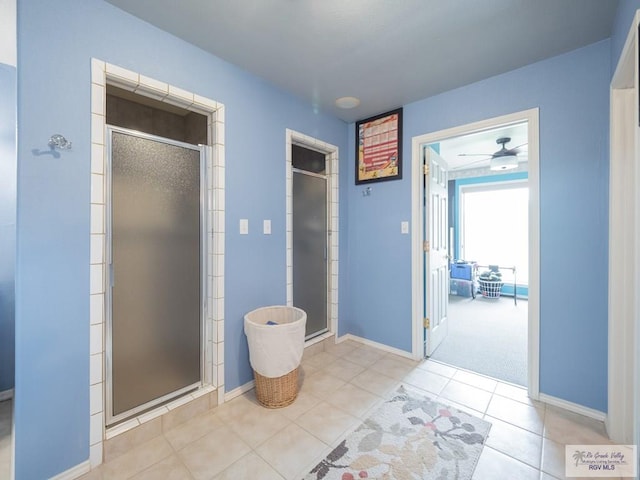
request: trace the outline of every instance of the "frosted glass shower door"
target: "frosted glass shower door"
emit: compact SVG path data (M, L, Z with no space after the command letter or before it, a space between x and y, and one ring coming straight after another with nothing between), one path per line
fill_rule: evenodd
M196 387L201 383L202 274L201 270L203 246L202 223L202 174L203 155L199 147L121 129L109 128L110 151L109 280L109 302L107 342L108 410L107 423L114 423Z
M307 312L306 335L307 339L328 331L327 300L328 267L327 260L328 243L327 234L327 183L326 178L315 176L309 173L294 170L293 177L293 304Z

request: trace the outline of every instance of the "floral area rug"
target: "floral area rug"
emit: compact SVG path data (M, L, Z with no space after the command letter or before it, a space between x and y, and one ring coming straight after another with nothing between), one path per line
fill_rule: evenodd
M397 480L467 480L471 478L490 428L490 423L432 400L424 395L401 386L390 398L341 443L306 476L304 480L351 480L363 478Z

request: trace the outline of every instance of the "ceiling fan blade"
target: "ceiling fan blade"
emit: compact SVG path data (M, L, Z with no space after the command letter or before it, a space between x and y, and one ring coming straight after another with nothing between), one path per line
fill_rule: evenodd
M451 168L450 171L455 171L460 170L467 169L471 167L476 164L481 163L489 159L491 157L486 157L488 158L473 161L464 165L455 168Z
M457 155L460 157L465 156L484 156L488 158L492 157L491 156L491 154L485 154L487 153L479 154L468 154L462 153Z
M522 144L507 150L510 152L519 153L519 149L524 146L528 145L528 143L524 143Z

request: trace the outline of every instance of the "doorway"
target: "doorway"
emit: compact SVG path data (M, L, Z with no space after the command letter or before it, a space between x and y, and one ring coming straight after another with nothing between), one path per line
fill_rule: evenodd
M306 341L309 345L334 335L338 329L339 296L338 291L339 257L339 147L290 129L286 129L285 143L286 159L286 301L288 306L300 306L297 302L303 298L301 292L307 290L306 294L314 297L308 309L315 311L316 321L308 319L308 329L306 333ZM316 205L314 225L303 225L310 222L298 211L298 226L309 233L315 231L309 245L298 246L298 257L294 251L294 209L304 205L294 206L294 177L297 184L297 191L306 184L311 184L316 196L312 203ZM302 269L295 275L293 270L304 265L296 264L304 250L311 248L311 242L314 246L317 273L308 286L304 287L305 277ZM294 165L294 147L297 157Z
M107 425L111 425L199 387L202 380L202 337L206 278L203 266L205 238L202 206L206 190L204 148L122 128L108 127L108 218L107 358Z
M299 145L292 145L293 201L293 304L307 312L307 319L305 337L309 339L328 331L328 240L328 182L325 155L321 153Z
M538 377L539 373L538 329L539 319L538 281L539 275L539 253L538 150L538 109L533 109L442 131L414 137L412 143L413 176L412 181L412 222L419 227L413 229L412 246L413 268L412 279L414 327L413 332L413 351L415 359L421 357L423 334L430 335L422 316L423 293L425 288L425 272L429 271L428 262L420 262L423 249L421 234L428 222L423 216L422 198L424 194L421 174L423 157L422 153L427 145L437 144L446 140L525 122L528 140L529 200L529 254L528 295L527 356L527 383L530 397L537 398L539 391ZM431 300L427 294L426 306Z
M120 427L105 429L107 387L106 314L108 309L106 294L108 266L106 262L106 222L107 152L105 135L107 124L114 124L110 102L118 86L127 98L144 107L150 106L182 117L183 121L175 122L176 116L172 117L170 123L178 128L169 129L173 133L157 130L145 132L192 144L203 144L206 154L206 194L204 226L207 233L206 260L202 266L207 276L207 297L203 299L206 316L204 328L202 387L191 395L193 399L211 390L219 405L225 401L224 327L225 317L224 300L225 212L225 104L194 93L92 57L91 62L91 158L90 235L89 288L90 346L88 358L90 365L90 382L88 386L91 409L88 413L90 462L93 468L102 463L105 437L116 434ZM144 132L143 126L161 128L161 118L143 109L121 118L131 123L118 126ZM175 402L191 402L186 394ZM160 414L166 409L161 407L149 412ZM202 128L192 123L201 122ZM181 132L183 137L173 137ZM197 133L197 137L185 137Z
M610 99L609 231L608 378L608 414L606 420L607 431L611 439L617 443L626 444L640 444L640 382L637 377L640 366L640 307L636 293L640 284L638 226L640 222L640 195L637 187L640 177L640 159L639 96L638 92L639 70L640 11L637 11L633 20L611 82Z
M429 355L432 359L507 382L526 387L527 381L528 204L529 198L527 163L528 153L527 124L522 123L488 130L441 141L433 147L438 149L450 167L449 196L451 207L449 211L450 266L448 278L449 327L448 334L439 347ZM498 145L505 145L505 151L514 156L493 156L504 150Z
M106 362L105 421L110 426L200 387L203 382L204 334L206 292L207 238L206 234L207 176L206 168L207 116L143 96L107 84L105 103L107 144L106 187L106 328L105 332Z

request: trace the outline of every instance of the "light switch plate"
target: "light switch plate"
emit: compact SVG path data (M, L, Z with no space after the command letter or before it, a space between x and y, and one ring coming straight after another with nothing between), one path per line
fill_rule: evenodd
M263 220L263 233L266 235L270 235L271 233L271 220L267 219Z
M408 234L409 232L409 222L407 221L402 221L401 224L401 233L404 234Z
M243 235L247 235L249 232L248 219L240 219L239 228L239 233Z

